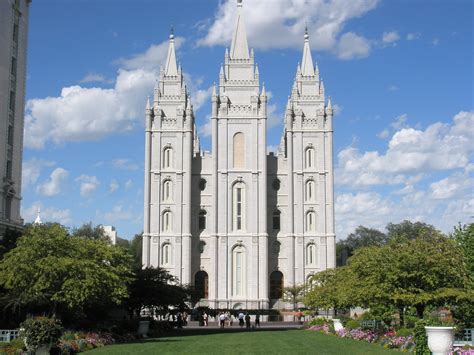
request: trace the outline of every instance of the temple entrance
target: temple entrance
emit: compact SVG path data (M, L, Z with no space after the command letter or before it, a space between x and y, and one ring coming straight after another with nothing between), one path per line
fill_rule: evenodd
M282 298L283 294L283 274L279 271L273 271L270 276L270 288L269 293L270 299L276 300Z
M209 280L207 272L203 271L200 271L195 274L195 281L194 283L197 294L200 299L208 299L208 286Z

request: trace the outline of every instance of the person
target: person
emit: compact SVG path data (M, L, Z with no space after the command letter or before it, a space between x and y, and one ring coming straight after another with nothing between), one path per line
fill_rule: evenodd
M182 315L183 319L183 325L186 326L187 326L188 321L187 318L188 320L188 315L186 311L184 311Z
M178 328L182 328L183 326L183 320L181 312L178 312L177 315L177 326Z
M244 312L240 312L238 316L239 322L240 327L242 328L244 325L244 317L245 317L243 313Z
M204 322L204 326L208 326L208 316L206 312L204 312L203 318Z
M233 324L233 316L229 311L228 314L229 326L232 326Z
M226 318L226 314L223 312L222 311L219 315L220 327L223 328L225 327Z
M257 313L255 319L255 327L259 326L257 327L260 328L260 315L261 314Z
M250 315L248 313L248 311L245 316L245 321L247 330L248 328L249 330L251 326Z

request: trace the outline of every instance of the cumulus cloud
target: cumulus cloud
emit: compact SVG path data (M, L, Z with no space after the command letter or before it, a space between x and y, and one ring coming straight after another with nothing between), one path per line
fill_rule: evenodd
M400 37L397 31L392 31L388 32L384 32L382 36L382 42L385 44L392 44L396 42L400 39Z
M280 48L300 48L305 27L307 23L313 49L323 50L335 53L342 59L358 58L367 56L370 51L370 42L361 36L351 32L342 34L343 28L349 20L362 16L377 6L378 0L356 0L348 2L344 0L327 1L323 0L294 1L290 0L274 0L269 7L267 2L255 0L247 0L243 7L246 27L250 45L261 49ZM235 23L236 7L235 1L227 0L220 3L214 18L206 29L204 37L199 40L197 44L206 46L221 45L230 45L232 35Z
M338 161L336 171L336 179L339 184L355 186L364 186L384 184L400 184L405 182L411 175L431 171L440 171L466 167L469 163L470 156L474 151L474 112L459 112L453 119L452 123L444 123L438 122L429 126L424 130L420 130L409 127L402 128L394 133L389 142L385 153L374 151L361 152L356 148L352 146L343 149L338 155Z
M437 199L450 199L465 196L469 196L474 197L474 179L466 172L457 172L445 178L435 182L431 183L430 187L431 193L432 198Z
M81 196L86 197L90 197L91 195L96 189L100 184L100 183L96 176L92 176L84 175L84 174L75 179L75 181L80 183L80 192Z
M29 186L37 182L42 170L47 167L51 167L55 165L55 162L42 159L33 158L23 162L22 173L22 188L25 189Z
M119 185L117 181L114 179L113 178L109 185L109 192L112 193L118 190L119 189Z
M82 83L101 82L106 82L106 78L103 75L94 73L89 73L83 78L78 82Z
M42 205L39 201L33 203L30 207L26 208L22 208L21 213L23 219L27 222L33 222L36 218L38 210L39 209L41 210L40 215L43 222L56 222L65 225L70 224L72 221L71 211L68 209L60 209L53 207L46 207Z
M408 33L406 37L406 39L410 41L415 40L420 38L421 34L419 33Z
M121 205L117 205L113 207L111 211L104 213L103 214L99 213L100 218L103 218L106 222L111 223L128 220L136 219L137 217L132 211L131 209L126 209Z
M114 167L121 170L135 171L139 169L139 165L133 162L129 159L124 158L120 158L118 159L114 159L112 162L113 167Z
M44 182L37 187L37 192L42 195L49 197L54 196L60 193L62 186L64 182L67 178L69 174L68 171L60 167L58 167L51 173L49 178Z

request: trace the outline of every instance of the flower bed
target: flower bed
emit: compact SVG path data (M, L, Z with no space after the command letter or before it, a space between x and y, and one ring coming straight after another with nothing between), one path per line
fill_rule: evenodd
M110 333L79 332L78 332L65 332L59 341L58 347L61 353L68 354L81 352L91 350L95 348L101 347L112 344L116 342Z

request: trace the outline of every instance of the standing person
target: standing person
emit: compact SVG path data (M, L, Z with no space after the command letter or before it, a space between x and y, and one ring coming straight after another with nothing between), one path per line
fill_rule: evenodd
M208 326L208 316L206 312L204 312L203 318L204 322L204 326Z
M229 324L232 328L233 322L233 317L232 313L229 312L228 314L229 316Z
M183 318L183 325L186 326L187 326L188 321L187 318L188 320L188 315L186 311L184 311L182 316Z
M219 314L220 327L223 328L225 327L226 316L224 312L223 312Z
M248 313L248 311L245 316L245 321L247 330L248 328L249 330L251 326L250 315Z
M255 319L255 327L261 328L260 327L260 314L257 312Z
M240 312L238 316L239 322L239 326L242 328L244 325L244 317L245 317L243 313L244 312Z

